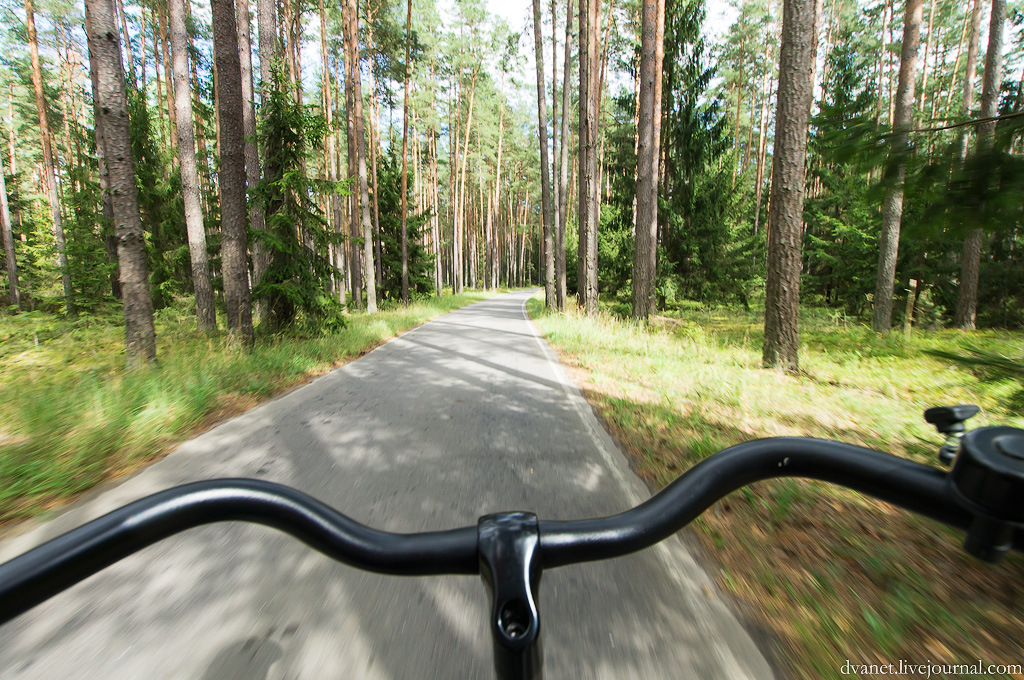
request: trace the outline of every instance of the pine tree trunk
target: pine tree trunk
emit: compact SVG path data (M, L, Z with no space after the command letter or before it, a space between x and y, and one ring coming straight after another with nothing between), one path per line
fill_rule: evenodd
M377 288L383 286L382 250L379 221L378 157L378 150L380 146L378 102L377 93L377 83L372 55L375 48L372 27L373 17L367 4L368 44L367 51L371 56L368 60L368 72L370 89L369 104L368 155L370 187L372 202L372 223L373 243L377 266L375 270L375 280Z
M21 300L16 257L6 185L4 169L0 168L0 229L2 229L2 237L5 255L8 278L8 304L20 308Z
M67 313L74 314L73 291L71 282L58 188L54 157L43 89L34 15L33 0L25 0L28 39L29 43L33 85L38 116L42 149L42 158L44 179L43 184L48 197L51 213L52 223L58 254L58 265L60 270Z
M771 94L771 80L770 75L766 73L763 85L763 100L760 118L758 144L757 163L755 187L755 211L753 233L758 235L760 223L761 208L764 185L764 173L766 158L767 140L768 107Z
M253 331L246 228L246 188L242 79L239 52L239 45L234 3L230 0L211 0L214 60L217 70L218 107L221 145L219 180L221 203L221 254L227 327L247 345L253 342Z
M408 184L408 146L410 103L411 47L412 0L407 0L406 34L406 44L404 84L403 128L401 195L401 296L404 304L409 305L408 238L407 214L408 208L407 198Z
M559 204L556 208L559 214L558 228L555 237L556 275L557 299L562 301L559 311L564 310L567 293L566 247L565 242L568 216L569 190L568 172L569 162L569 132L570 83L573 6L572 0L567 0L563 69L561 133L560 137Z
M436 246L434 259L435 269L435 290L437 297L441 296L443 288L443 278L440 215L439 204L440 200L439 195L437 146L437 129L432 127L431 132L430 162L431 186L431 198L433 211L432 218L432 229L433 239Z
M133 49L126 19L126 15L124 11L123 0L116 0L116 11L119 17L124 38L125 50L125 55L129 68L130 80L129 82L132 88L138 88L138 83L135 70Z
M336 151L336 139L333 121L333 87L328 57L326 14L324 0L320 0L319 7L321 40L323 109L328 131L324 173L332 185L338 180L338 159ZM336 288L342 308L346 309L347 297L344 270L343 244L338 243L334 252L335 265L338 270ZM344 234L341 203L338 193L332 188L328 202L328 208L335 234Z
M257 128L254 99L254 85L252 65L251 24L249 8L249 0L237 0L237 26L243 102L242 109L246 182L249 195L261 181L261 170L256 140ZM257 200L247 200L249 223L252 230L259 232L266 230L265 209ZM252 246L253 262L263 257L265 247L257 240ZM253 276L253 286L258 285L261 280Z
M274 65L280 62L281 47L278 36L278 24L276 0L257 0L257 16L258 50L260 66L260 88L262 101L268 101L275 87L273 72ZM270 255L261 243L254 243L252 249L253 281L256 285L261 281L269 265ZM265 211L260 209L263 219L265 229Z
M158 13L161 53L167 85L166 92L166 105L168 114L170 133L170 143L173 148L178 145L177 132L177 115L174 100L172 69L168 30L169 17L165 16L165 9L161 8ZM187 78L187 72L179 72L179 77Z
M468 211L466 201L467 167L470 137L474 112L476 84L479 69L474 69L471 79L469 102L463 147L461 153L459 177L457 188L454 237L453 267L455 294L462 295L464 287L465 241L467 232L466 225L466 219Z
M354 109L351 114L354 122L355 147L361 208L364 262L365 268L365 281L367 300L367 313L377 313L376 282L373 234L368 186L366 142L362 101L361 79L359 71L358 26L358 14L355 0L345 0L348 4L349 37L352 42L353 72L352 76Z
M153 58L156 86L156 102L162 102L167 101L164 86L166 78L166 70L163 77L161 75L161 68L162 62L160 52L158 22L156 9L151 9ZM156 129L162 141L169 140L171 135L168 129L165 136L164 118L160 115L159 106L155 117ZM143 11L143 26L145 26L145 11ZM142 52L145 54L145 47ZM169 87L165 90L169 91Z
M919 32L923 11L922 0L907 0L899 75L893 121L892 152L893 162L889 179L890 184L884 197L879 259L874 297L873 328L879 332L888 332L891 327L896 265L904 196L904 186L906 171L906 156L909 151L909 131L912 127L917 55L919 43Z
M544 285L545 291L545 302L548 309L554 309L557 305L555 286L554 257L552 226L551 194L548 159L547 122L541 26L540 0L533 0L536 75L537 79L538 115L538 131L540 147L542 203L542 220L545 257Z
M781 48L779 66L779 79L768 248L763 366L798 371L799 327L799 291L801 260L802 219L808 127L813 90L818 9L815 0L788 0L784 4Z
M360 238L360 215L358 183L356 176L355 108L354 83L357 71L358 52L357 41L351 34L351 23L349 17L349 4L346 0L341 3L343 31L345 72L344 76L346 103L346 121L348 173L350 184L355 186L348 199L350 234L348 242L350 257L351 287L355 309L361 311L363 286L361 258L357 243Z
M983 245L983 233L979 227L971 230L965 241L961 262L961 277L954 323L959 329L970 330L975 329L981 252ZM982 118L993 118L997 115L1001 80L1003 34L1006 11L1006 0L993 0L990 13L989 40L986 56L980 114ZM992 150L997 121L989 121L978 125L977 152L981 158ZM984 219L986 207L982 202L980 219ZM988 177L986 176L982 191L988 191ZM972 76L969 70L967 77Z
M504 104L505 88L505 75L503 71L499 99L499 124L495 182L493 194L493 205L495 223L493 228L492 243L493 251L491 255L492 269L492 286L496 288L499 284L498 245L498 222L500 218L500 199L501 177L504 130L504 118L505 108ZM563 292L563 306L564 304L564 290Z
M655 102L657 69L656 62L659 0L643 0L641 6L641 41L639 77L640 83L637 171L638 175L637 196L637 218L634 250L632 304L634 318L646 321L655 308L654 289L656 261L658 167L658 158L655 131L656 106Z
M117 240L126 334L126 360L130 368L156 359L155 335L152 304L146 263L145 242L140 217L136 180L132 156L126 93L114 3L110 0L88 0L85 4L88 47L91 56L90 65L97 88L94 92L99 125L102 130L102 144L111 195Z
M579 60L580 65L579 164L579 231L580 239L578 269L578 293L580 304L586 314L596 314L598 307L597 267L597 237L599 220L598 207L597 148L599 67L597 53L599 31L598 18L598 0L579 0L580 27L579 32L580 39Z
M216 330L216 315L210 273L195 150L192 103L188 63L188 37L183 3L190 0L168 0L172 62L171 74L173 83L178 145L178 153L186 229L190 256L199 330L207 332Z
M565 280L564 258L559 259L559 233L564 231L559 208L561 201L561 187L558 180L559 174L561 149L559 145L559 119L566 117L567 109L560 107L558 84L557 21L556 0L550 0L550 13L552 25L551 51L552 63L552 79L551 83L552 101L552 132L551 143L553 159L550 180L552 192L552 236L556 308L560 311L565 309L566 295L565 287L559 283Z

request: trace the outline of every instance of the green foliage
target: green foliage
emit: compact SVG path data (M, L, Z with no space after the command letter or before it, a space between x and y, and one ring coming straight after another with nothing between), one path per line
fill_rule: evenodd
M129 85L127 92L130 121L130 131L140 210L143 216L143 227L146 234L147 264L150 270L151 293L155 310L166 306L173 297L192 290L191 270L187 241L179 170L171 171L167 147L161 148L156 138L150 109L143 94Z
M396 150L401 148L401 143L392 138L388 153L382 153L378 158L378 198L381 247L382 287L377 290L379 299L401 299L401 162L396 156ZM429 213L413 214L413 207L410 203L407 221L407 253L409 292L412 298L427 296L434 293L433 277L433 262L422 242L422 234L430 217Z
M666 8L664 88L662 139L665 175L659 211L659 222L662 226L658 284L663 303L673 301L670 296L708 301L721 301L738 298L746 302L749 283L755 280L761 258L757 257L751 226L740 219L747 196L734 185L728 155L730 136L720 102L708 96L716 70L708 64L707 48L701 30L705 15L704 2L671 0Z
M75 307L80 311L91 311L108 300L111 290L111 275L117 267L109 260L104 239L105 233L114 227L103 216L101 208L102 200L95 159L90 157L87 164L83 163L70 167L68 171L71 186L64 199L65 211L64 227L66 236L67 252L73 290Z
M963 353L954 352L943 349L935 349L925 350L928 355L947 360L974 373L981 380L990 384L1009 382L1017 384L1015 391L1007 396L1005 402L1006 408L1020 413L1024 406L1024 356L1012 357L968 344Z
M805 273L801 287L808 297L828 306L840 307L852 314L863 314L870 308L868 295L874 291L878 215L869 163L880 136L874 118L875 94L865 82L867 58L855 49L854 34L848 28L840 35L827 58L828 74L824 89L824 96L812 121L810 172L808 176L808 194L804 206L804 220L807 226L804 243Z
M263 105L259 135L266 151L263 181L253 191L253 200L260 202L266 212L266 230L250 232L251 239L263 244L269 256L269 266L261 281L254 287L253 298L266 302L266 314L262 322L270 332L277 332L297 321L300 313L307 324L334 326L341 324L341 302L330 295L332 277L339 273L328 258L329 246L340 243L342 236L333 232L317 200L329 192L343 190L341 185L310 178L306 172L307 154L321 151L327 128L325 120L310 107L297 104L284 84L280 70L275 72L276 87Z

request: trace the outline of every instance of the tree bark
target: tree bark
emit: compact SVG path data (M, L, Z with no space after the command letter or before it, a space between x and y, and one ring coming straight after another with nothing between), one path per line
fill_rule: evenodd
M380 144L378 100L377 95L377 81L375 73L373 53L375 49L373 30L373 17L367 4L368 45L367 50L369 57L367 61L370 91L368 116L369 120L368 135L369 188L372 201L372 209L371 214L374 251L377 265L375 269L375 282L377 287L383 287L382 248L379 221L378 151Z
M579 14L580 18L579 39L580 88L579 97L579 197L578 207L580 243L578 251L578 295L580 305L586 314L596 314L598 307L597 264L597 237L599 220L598 207L597 160L597 125L599 69L597 54L599 28L598 21L598 0L579 0Z
M405 71L404 78L403 129L402 158L401 195L401 292L403 303L409 305L408 240L407 212L408 208L407 198L408 184L408 146L410 103L411 40L412 0L407 0Z
M336 146L336 132L334 128L333 87L328 57L326 11L324 0L319 2L321 42L323 106L328 132L324 173L332 185L328 203L334 232L339 235L344 233L343 211L340 198L333 185L338 179L339 160ZM343 310L347 309L347 291L344 262L344 244L339 242L334 249L334 262L338 271L336 290Z
M547 121L541 24L540 0L533 0L536 75L537 79L538 132L540 147L542 203L542 223L545 254L545 268L544 277L545 301L547 309L555 309L557 305L555 286L554 253L552 230L551 190L550 186L548 149L547 144Z
M53 230L58 253L58 265L60 270L67 313L74 314L73 291L68 262L65 236L55 166L55 161L43 90L37 38L35 26L33 0L25 0L28 39L29 43L33 85L38 116L42 149L42 156L44 183L50 206Z
M239 52L239 45L234 3L230 0L211 0L214 58L218 73L217 86L221 150L219 179L221 202L221 255L227 327L246 344L253 343L253 329L246 229L246 192L242 79Z
M242 95L243 99L242 110L246 185L249 195L261 181L261 170L256 140L257 128L254 99L254 83L252 65L251 22L249 8L249 0L237 0L237 27ZM257 200L247 200L250 229L258 232L266 230L265 209ZM257 240L252 246L252 254L254 265L256 261L264 256L264 246ZM261 280L254 275L252 280L254 285L258 285Z
M873 328L879 332L888 332L891 327L896 264L902 214L906 171L906 157L909 152L909 132L913 123L913 112L919 33L923 10L922 0L906 0L906 8L898 85L893 115L892 162L889 184L884 197L879 259L874 297Z
M355 132L355 91L354 84L358 70L358 37L351 36L351 23L349 18L350 6L346 0L341 3L344 47L347 145L348 177L353 189L349 197L349 214L350 236L349 241L350 257L351 289L356 310L362 310L363 279L362 274L361 257L357 245L360 234L360 197L356 162L357 152Z
M129 369L156 359L156 350L153 311L146 262L145 244L139 209L137 187L132 154L126 93L115 7L111 0L88 0L85 4L87 37L94 82L98 85L94 93L99 126L102 130L101 140L110 190L116 231L126 333L126 359Z
M8 200L4 171L0 167L0 229L2 229L2 237L6 261L6 266L8 277L8 304L20 308L21 300L16 257Z
M176 108L174 102L175 95L173 91L172 76L173 71L171 61L168 31L169 17L165 16L165 11L162 7L158 12L159 31L160 35L161 56L164 64L165 79L167 83L166 92L166 103L168 114L171 146L175 148L178 144L177 133ZM178 77L187 77L187 71L186 75Z
M377 313L375 266L373 234L368 186L366 148L362 100L361 79L359 71L358 26L358 15L356 0L345 0L348 4L349 37L352 42L350 48L353 53L353 71L352 76L354 108L351 114L354 121L354 129L363 233L364 247L365 282L367 299L367 313Z
M570 91L571 47L573 12L573 0L567 0L563 69L561 132L560 136L559 203L556 207L559 213L558 228L555 235L555 246L557 299L562 301L559 311L564 309L567 292L566 250L565 246L566 226L568 217L569 189L568 175L569 157L569 123Z
M961 261L961 276L954 322L955 326L963 330L974 330L976 323L977 302L981 253L983 245L983 233L980 227L971 230L965 241ZM998 112L998 100L1000 91L1002 60L1003 32L1006 12L1006 0L993 0L990 13L989 40L986 56L980 114L982 118L994 118ZM979 158L992 150L997 122L993 120L980 124L978 128L977 147ZM982 220L986 209L983 202L980 213ZM968 72L967 79L972 75Z
M799 329L799 293L802 235L802 220L808 128L812 98L818 13L819 9L815 0L786 0L783 9L783 21L779 68L779 78L768 247L763 365L767 368L779 368L790 371L798 371Z
M216 330L216 317L201 202L196 156L188 62L188 38L183 3L190 0L168 0L172 62L171 67L176 115L178 153L187 236L190 255L199 331L207 332Z
M276 0L257 0L257 9L258 51L260 66L260 88L262 101L267 101L271 95L274 87L274 66L280 66L281 46L278 35L278 25ZM269 254L261 244L255 243L252 250L253 282L257 284L261 281L269 265ZM261 210L263 214L265 227L265 212Z
M637 171L638 176L637 195L637 218L634 250L632 304L634 318L646 321L655 308L654 289L656 261L658 162L657 145L655 136L656 56L657 48L658 0L643 0L641 7L641 44L639 78L640 82Z

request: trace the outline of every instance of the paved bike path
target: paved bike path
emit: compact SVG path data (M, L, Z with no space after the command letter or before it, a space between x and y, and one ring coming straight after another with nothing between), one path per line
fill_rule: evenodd
M516 292L461 309L404 334L362 358L187 442L164 460L30 532L0 544L0 561L125 503L172 485L213 477L248 476L291 485L376 528L404 532L473 525L480 514L508 510L534 510L543 519L573 519L620 512L649 495L524 314L528 292ZM487 596L479 577L399 578L366 574L333 562L274 530L238 524L220 524L190 531L149 547L0 628L0 678L374 679L492 677L490 641L486 629ZM610 561L545 571L540 596L546 678L769 678L772 672L713 584L675 538L656 549Z

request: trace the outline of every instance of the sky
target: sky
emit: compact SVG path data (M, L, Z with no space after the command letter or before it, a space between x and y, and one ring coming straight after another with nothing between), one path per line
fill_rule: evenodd
M488 8L490 13L503 16L512 28L524 28L532 16L532 0L487 0ZM711 38L716 40L727 31L737 15L735 7L727 0L707 0L707 11L706 32ZM544 2L542 11L547 11L548 2Z

